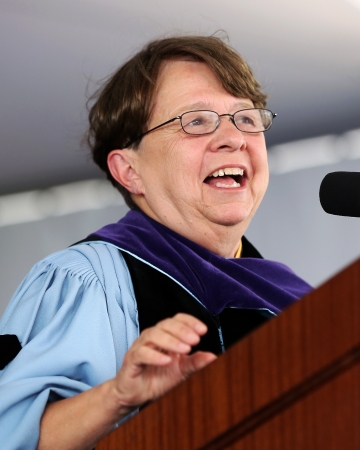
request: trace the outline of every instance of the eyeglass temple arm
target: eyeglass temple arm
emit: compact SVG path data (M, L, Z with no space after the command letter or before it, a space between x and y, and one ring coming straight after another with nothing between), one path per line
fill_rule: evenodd
M181 116L177 116L147 131L140 135L139 135L135 138L130 140L125 144L124 148L127 148L131 146L132 144L141 139L146 135L155 130L172 122L176 120L177 119L181 119Z

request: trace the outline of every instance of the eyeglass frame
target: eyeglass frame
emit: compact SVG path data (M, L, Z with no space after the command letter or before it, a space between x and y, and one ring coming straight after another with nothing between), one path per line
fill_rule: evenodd
M231 117L231 121L238 130L242 132L249 133L258 133L267 131L271 128L273 120L277 115L270 110L265 108L246 108L237 111L232 114L227 113L223 114L218 114L217 112L210 110L195 110L187 111L180 115L168 120L165 122L139 135L135 138L129 140L126 144L124 148L128 148L134 143L142 139L146 135L153 131L162 127L178 119L180 120L181 127L184 132L189 135L198 136L210 134L216 131L220 124L221 123L220 118L226 116ZM260 131L248 131L242 130L236 125L234 117L236 114L242 111L248 111L251 110L269 111L272 116L270 125L267 129ZM215 113L218 117L218 122L214 130L204 133L190 133L185 130L182 123L182 117L187 114L192 112L210 112Z

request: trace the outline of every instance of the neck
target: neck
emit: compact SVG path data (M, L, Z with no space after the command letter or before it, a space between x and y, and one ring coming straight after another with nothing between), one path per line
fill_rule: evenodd
M204 220L191 218L191 220L183 217L170 216L159 217L146 205L138 205L141 210L152 219L160 223L173 231L195 243L205 248L213 253L226 258L233 258L238 250L243 235L248 225L245 221L231 225L226 225L215 223L209 221L204 223Z
M191 230L187 230L183 228L180 230L174 230L188 239L207 249L213 253L226 258L233 258L235 255L239 247L243 233L239 233L234 227L225 226L218 226L218 231L217 231L210 227L207 231L197 234Z

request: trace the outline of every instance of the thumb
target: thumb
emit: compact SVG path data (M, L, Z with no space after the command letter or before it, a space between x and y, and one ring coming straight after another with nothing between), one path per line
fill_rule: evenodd
M203 352L199 351L191 355L190 355L183 359L182 364L181 370L184 377L186 378L197 371L203 368L218 358L215 354L208 352Z

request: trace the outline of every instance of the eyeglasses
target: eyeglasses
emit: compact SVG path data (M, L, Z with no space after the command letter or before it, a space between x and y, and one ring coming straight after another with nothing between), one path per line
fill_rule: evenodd
M270 129L273 119L278 115L267 109L257 108L251 108L237 111L233 114L219 114L214 111L208 110L199 110L186 112L167 121L128 141L124 147L127 148L140 139L149 133L174 121L179 119L184 132L191 135L203 135L213 133L219 126L221 117L228 116L237 129L243 132L250 133L257 133L264 132Z

